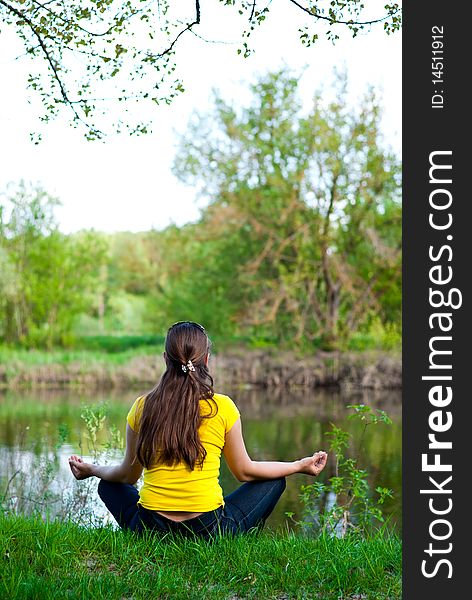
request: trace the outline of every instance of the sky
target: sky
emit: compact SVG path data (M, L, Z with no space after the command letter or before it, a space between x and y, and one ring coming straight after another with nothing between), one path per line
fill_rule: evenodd
M286 65L301 73L300 93L307 106L314 92L322 86L328 92L334 68L346 68L348 75L351 101L354 105L370 84L381 92L383 111L382 126L385 142L399 154L401 147L401 33L386 36L381 26L353 39L347 31L336 44L321 39L311 48L302 47L296 32L303 20L297 9L288 3L272 4L270 16L264 26L253 35L255 54L246 59L237 55L238 44L208 44L189 33L181 37L177 54L178 74L182 77L186 91L169 106L159 105L149 115L153 124L153 134L134 138L125 134L108 136L104 141L86 142L82 131L71 128L65 115L43 128L43 141L37 146L30 141L30 132L38 128L34 103L29 103L26 88L27 68L15 58L23 49L12 32L4 28L0 35L0 73L3 91L0 102L0 192L5 191L9 183L24 180L39 185L62 202L56 213L61 231L66 233L91 228L102 231L142 231L197 220L205 199L197 199L195 190L180 183L172 174L171 168L179 133L183 133L193 111L210 112L212 89L216 88L225 99L243 103L248 99L247 84L266 72ZM238 41L238 31L231 11L212 0L207 0L198 33L211 40ZM371 1L372 9L382 10L383 3ZM110 111L117 111L119 106L110 106Z

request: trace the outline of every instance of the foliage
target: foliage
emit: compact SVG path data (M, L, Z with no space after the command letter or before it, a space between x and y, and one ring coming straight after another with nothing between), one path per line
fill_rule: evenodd
M166 251L166 260L163 264L165 272L160 289L156 290L150 305L151 313L155 315L155 327L161 327L180 320L192 320L203 323L212 336L223 338L229 338L246 333L240 330L238 320L239 308L245 301L239 286L235 284L235 267L243 260L244 250L237 235L233 235L229 232L223 239L209 236L203 223L197 223L169 230L166 238L162 241Z
M386 499L393 497L393 491L380 485L375 488L375 494L370 488L368 471L359 467L357 459L348 457L347 453L351 434L333 424L330 431L326 433L330 440L329 449L335 459L334 475L325 482L320 480L308 485L302 486L300 498L305 507L305 520L301 523L304 528L316 530L318 534L331 534L342 538L351 531L361 536L366 536L372 531L376 524L384 522L382 507ZM393 423L385 411L360 404L346 406L356 411L348 418L360 420L364 425L360 443L361 447L367 425L383 423L389 425Z
M402 335L401 330L401 320L394 322L390 322L382 323L378 317L373 317L367 328L354 333L349 340L347 346L348 350L361 351L373 348L389 351L399 350L401 346Z
M90 449L91 449L94 461L96 461L99 454L99 450L97 446L97 433L103 429L105 420L107 415L107 409L106 404L100 404L94 407L90 406L84 406L81 415L81 417L85 423L86 427L88 440Z
M168 0L153 1L107 0L56 0L45 2L34 0L0 0L0 18L4 24L14 30L24 45L24 59L29 60L31 70L27 88L40 97L43 108L42 121L54 119L64 105L68 109L73 125L84 126L87 139L101 138L105 132L104 126L110 101L118 101L122 105L121 118L112 125L116 131L126 130L132 134L147 133L150 124L142 121L143 104L170 103L177 94L184 91L183 83L176 75L176 51L181 37L206 23L208 12L217 13L219 4L232 12L231 20L238 22L242 31L238 53L246 57L252 53L249 38L269 16L271 5L257 0L219 0L207 12L201 10L200 1L173 4ZM339 38L338 31L343 28L350 30L353 36L376 23L382 24L388 34L401 27L401 9L397 3L387 3L375 18L369 18L365 5L357 0L332 1L310 0L303 5L292 0L286 0L286 9L298 10L304 24L295 34L305 46L311 46L323 29L327 37L333 41ZM221 36L221 26L216 37Z
M346 76L338 74L331 101L324 100L318 91L309 110L302 110L296 74L284 70L263 76L251 86L252 100L239 108L216 95L214 113L194 117L181 141L173 170L181 180L195 187L208 202L198 222L138 233L101 234L92 231L66 235L58 231L54 211L59 202L40 189L22 183L0 199L0 340L7 344L50 348L57 345L119 352L142 345L144 351L164 336L170 323L187 319L202 322L219 344L237 341L257 347L295 347L306 354L316 349L394 349L399 347L401 306L401 230L400 167L397 157L384 147L380 133L380 103L370 89L354 108L349 102Z
M158 347L163 345L165 339L163 336L149 335L143 335L109 336L104 335L100 336L88 336L77 339L76 347L86 350L97 351L114 354L137 348L148 347Z
M354 109L348 103L346 77L338 74L334 99L326 104L317 92L308 115L301 112L297 76L284 70L264 76L251 87L252 103L239 108L216 95L214 113L194 116L181 140L174 171L182 181L197 188L210 203L199 224L188 229L179 256L179 265L173 285L179 293L170 293L171 302L185 289L188 299L202 293L211 295L216 312L209 316L210 322L225 317L225 323L232 323L236 334L240 327L254 336L290 340L299 346L308 340L330 349L342 345L357 331L368 328L376 317L384 325L397 322L400 314L401 240L400 166L396 157L383 147L379 129L380 111L377 98L371 89Z
M28 187L23 182L0 201L0 260L2 267L0 278L0 334L7 343L18 342L25 344L50 347L54 344L67 342L71 335L75 316L89 306L100 266L104 259L106 249L100 236L92 232L84 232L76 236L67 236L58 231L53 209L60 203L39 188Z

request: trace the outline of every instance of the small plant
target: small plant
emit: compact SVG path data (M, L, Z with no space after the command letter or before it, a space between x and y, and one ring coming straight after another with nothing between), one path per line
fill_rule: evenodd
M100 450L97 445L97 434L103 429L107 414L107 407L105 403L102 403L95 406L91 406L87 405L83 407L81 417L84 422L86 427L88 440L90 449L91 449L94 460L96 460L100 454Z
M368 471L359 467L357 458L349 458L346 454L351 438L351 434L331 423L331 430L326 434L329 438L329 451L335 458L334 475L325 482L319 481L301 487L300 498L304 507L305 520L299 523L306 530L316 530L319 534L326 533L343 538L348 532L355 532L361 535L366 535L376 523L384 523L382 507L386 499L393 497L393 491L378 485L373 492L368 480ZM391 420L385 411L374 409L368 406L360 404L346 407L356 411L347 418L360 420L365 425L358 445L361 449L366 429L370 425L391 424ZM293 513L287 515L293 518Z
M86 405L82 407L81 417L85 424L88 449L93 461L105 464L122 452L123 446L123 439L119 430L114 426L106 428L106 421L108 410L106 403L100 403L95 405ZM81 524L87 525L94 524L102 524L107 513L101 514L96 509L96 490L97 482L93 477L80 482L71 481L71 487L63 501L63 513L62 518ZM98 443L99 433L107 429L108 439L103 442Z
M124 448L124 440L120 430L114 425L111 425L109 429L109 440L103 444L103 448L108 452L113 453L117 451L122 451Z
M52 450L43 456L34 456L27 441L28 427L23 431L17 451L0 479L0 511L7 514L38 515L64 521L69 520L81 525L102 524L106 513L96 510L96 481L92 478L77 484L70 473L60 470L60 449L70 438L70 431L67 425L59 424L57 438ZM107 407L105 403L82 406L81 418L85 424L87 450L83 449L82 439L80 443L81 453L90 456L93 461L105 464L122 453L123 447L123 439L120 431L115 427L106 428ZM107 436L104 442L99 441L101 432L106 430Z

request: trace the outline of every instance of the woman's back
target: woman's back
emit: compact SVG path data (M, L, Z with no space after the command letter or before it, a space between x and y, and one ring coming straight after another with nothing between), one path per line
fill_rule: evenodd
M190 470L189 466L183 462L173 465L157 463L144 470L144 482L140 492L140 504L146 509L158 511L174 511L207 512L224 505L223 492L218 480L220 469L221 455L227 433L238 419L240 415L236 405L228 396L215 393L212 400L200 400L200 409L202 418L198 431L201 442L206 452L206 456L202 465ZM128 414L127 423L137 434L145 400L144 396L137 399Z

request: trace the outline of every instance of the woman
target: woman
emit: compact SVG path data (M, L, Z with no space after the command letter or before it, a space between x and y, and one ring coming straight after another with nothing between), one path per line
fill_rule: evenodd
M72 473L79 480L94 476L101 479L98 488L99 495L120 526L138 531L148 528L164 533L176 532L207 537L223 533L245 532L255 527L261 528L285 489L285 477L294 473L319 474L326 464L327 454L321 451L312 456L291 462L254 461L248 456L243 439L239 412L231 398L213 391L213 380L208 369L210 342L203 326L187 321L174 324L167 333L164 356L167 368L155 389L135 401L127 416L126 450L123 462L116 466L103 466L86 463L76 456L71 456L69 462ZM231 471L238 480L246 483L224 498L218 480L222 452ZM134 486L144 469L144 482L140 492Z

